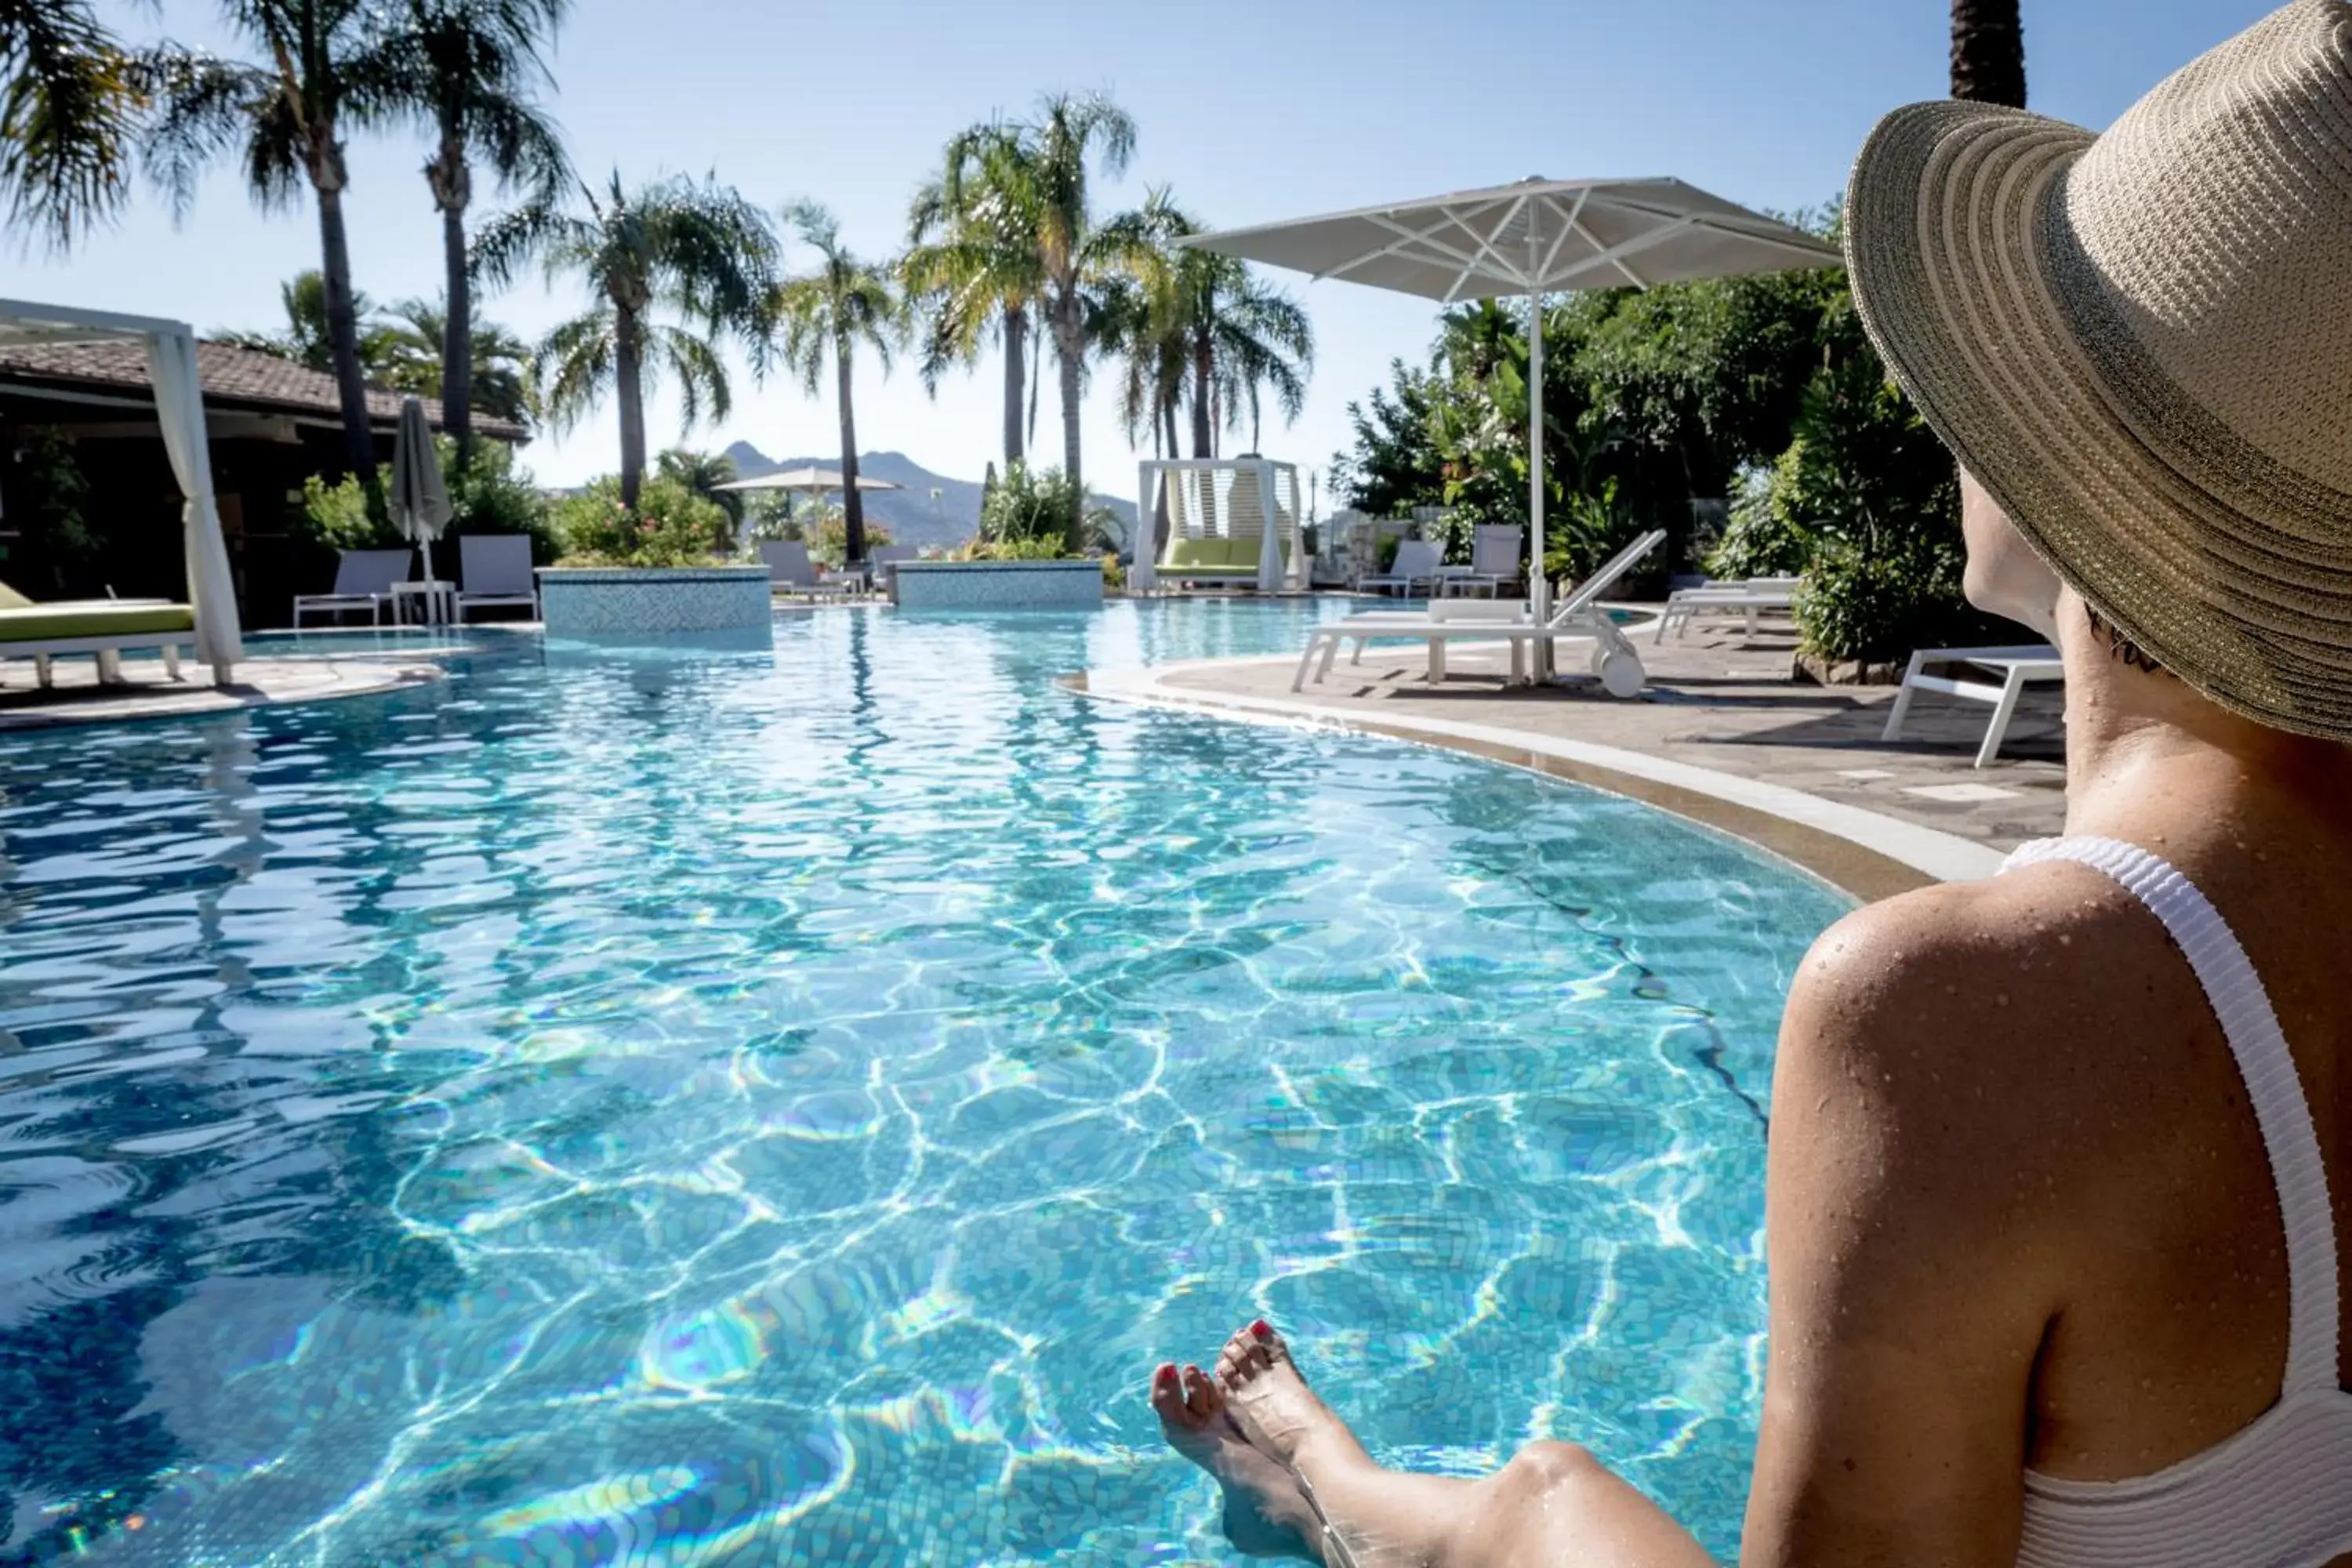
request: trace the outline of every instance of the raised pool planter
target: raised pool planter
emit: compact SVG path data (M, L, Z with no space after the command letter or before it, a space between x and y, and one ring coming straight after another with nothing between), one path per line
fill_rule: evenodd
M895 602L900 608L917 610L1085 610L1099 607L1103 600L1103 573L1099 563L1092 560L995 562L901 562L895 566Z
M672 568L541 568L537 572L545 632L551 637L620 638L693 633L766 630L772 626L770 573L764 565Z

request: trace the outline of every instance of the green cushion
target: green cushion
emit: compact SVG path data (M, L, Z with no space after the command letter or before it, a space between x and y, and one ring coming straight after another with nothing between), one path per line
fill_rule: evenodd
M18 641L41 641L194 631L193 611L187 605L89 605L0 608L0 645Z
M1234 540L1222 537L1187 538L1172 540L1168 557L1160 568L1166 574L1179 575L1195 574L1204 577L1256 574L1259 545L1255 540Z
M34 601L18 593L5 583L0 583L0 609L27 608L33 606Z

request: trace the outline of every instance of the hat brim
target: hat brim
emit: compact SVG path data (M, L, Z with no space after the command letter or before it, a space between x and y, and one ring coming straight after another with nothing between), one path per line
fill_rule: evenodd
M1879 123L1855 163L1845 211L1849 271L1858 310L1891 372L1963 467L1992 495L2040 554L2093 608L2179 678L2219 704L2274 727L2339 740L2352 738L2352 598L2310 582L2309 529L2286 533L2256 497L2281 480L2202 462L2229 435L2177 395L2118 321L2099 319L2099 290L2064 232L2063 180L2096 139L2085 129L2000 106L1936 101L1898 110Z

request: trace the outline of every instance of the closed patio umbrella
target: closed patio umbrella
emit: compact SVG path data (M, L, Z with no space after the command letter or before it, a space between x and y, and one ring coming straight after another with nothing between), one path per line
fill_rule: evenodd
M1649 285L1842 264L1841 252L1827 242L1672 178L1557 181L1534 178L1513 184L1188 237L1179 243L1309 274L1313 279L1337 278L1451 303L1525 293L1529 309L1531 609L1538 619L1546 617L1542 444L1543 326L1539 306L1543 294L1587 288ZM1537 674L1543 674L1549 647L1537 644Z
M429 544L440 538L453 512L435 442L421 401L412 395L403 399L396 431L389 508L393 522L404 537L421 547L425 581L434 580Z

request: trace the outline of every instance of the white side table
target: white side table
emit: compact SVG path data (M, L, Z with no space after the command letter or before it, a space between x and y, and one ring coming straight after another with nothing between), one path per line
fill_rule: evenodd
M407 623L409 602L415 602L420 625L443 626L455 621L456 584L436 581L406 581L393 584L390 596L394 623L400 626Z

